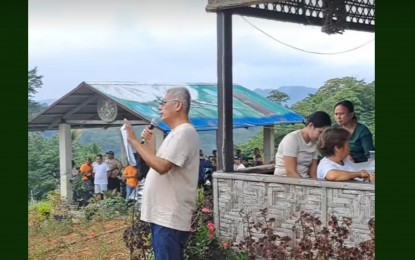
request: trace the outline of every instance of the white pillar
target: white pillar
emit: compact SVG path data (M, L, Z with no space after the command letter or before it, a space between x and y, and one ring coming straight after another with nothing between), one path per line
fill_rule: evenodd
M275 153L274 134L274 126L264 126L263 128L264 152L264 164L268 164L270 161L274 159Z
M71 129L69 124L59 124L59 147L60 169L60 190L61 198L68 203L72 203L72 186L70 182L71 177L72 173L72 146L71 133Z

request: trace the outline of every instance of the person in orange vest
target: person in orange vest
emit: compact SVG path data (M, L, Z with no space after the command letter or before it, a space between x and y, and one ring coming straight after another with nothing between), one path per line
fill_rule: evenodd
M84 188L85 188L84 199L87 200L92 196L93 192L94 179L93 176L92 171L93 173L92 159L88 157L85 163L81 165L80 170L81 175Z
M85 163L81 165L80 170L82 176L82 180L83 182L87 182L88 180L92 182L93 183L92 171L93 171L92 163L92 159L88 157Z
M137 187L138 183L139 171L136 167L129 165L125 167L124 172L124 177L126 184L126 199L128 200L129 197L134 189Z

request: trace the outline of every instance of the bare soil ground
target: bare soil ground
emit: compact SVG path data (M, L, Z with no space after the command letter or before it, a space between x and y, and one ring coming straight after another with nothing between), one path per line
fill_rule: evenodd
M111 220L79 224L74 224L68 225L64 231L51 232L49 229L48 232L40 230L29 235L29 259L69 259L84 259L89 260L96 259L125 260L130 259L129 251L123 240L123 231L131 224L124 220Z

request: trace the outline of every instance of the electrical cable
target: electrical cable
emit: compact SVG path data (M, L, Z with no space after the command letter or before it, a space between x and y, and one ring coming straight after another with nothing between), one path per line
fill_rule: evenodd
M291 45L281 41L267 33L261 29L256 26L245 18L246 17L241 16L242 18L243 19L254 28L256 29L270 38L276 41L281 44L294 49L297 50L308 53L312 54L325 55L334 55L341 54L353 51L363 47L371 42L375 41L374 40L374 39L369 40L369 41L362 44L358 46L344 51L336 52L322 52L310 51L297 47Z

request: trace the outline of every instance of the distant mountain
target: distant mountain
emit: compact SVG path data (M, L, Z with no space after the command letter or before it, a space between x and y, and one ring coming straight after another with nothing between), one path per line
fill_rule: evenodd
M258 89L254 89L253 91L258 94L264 97L267 97L269 94L273 89L262 89L256 88Z
M52 104L53 103L59 99L45 99L43 100L35 100L35 101L40 103L41 104L46 104L48 106Z
M308 96L309 94L313 94L317 92L318 89L309 87L301 86L282 86L276 89L278 90L285 93L289 96L289 100L285 103L285 105L290 106L302 100ZM275 90L273 89L256 89L253 91L265 97L267 97L272 90Z
M278 88L278 90L287 94L290 98L287 102L287 105L291 106L292 105L300 101L309 96L309 94L314 94L316 93L318 89L309 87L301 86L282 86Z

